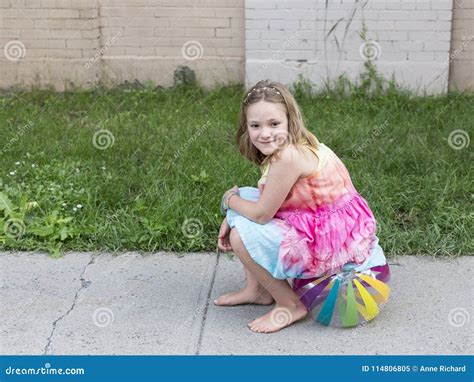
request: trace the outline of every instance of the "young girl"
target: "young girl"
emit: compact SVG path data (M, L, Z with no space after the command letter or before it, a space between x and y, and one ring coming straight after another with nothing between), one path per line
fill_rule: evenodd
M261 167L262 176L258 183L258 188L234 186L224 194L221 205L221 211L228 210L219 230L218 247L224 251L233 251L243 264L246 277L246 286L240 291L220 296L213 303L228 306L251 303L265 305L276 303L272 310L248 324L252 331L268 333L277 331L307 316L308 310L292 289L287 279L316 277L341 271L344 264L351 262L357 265L356 271L387 263L376 234L376 221L367 203L354 187L347 169L337 155L305 128L297 103L292 95L284 85L276 82L260 81L246 94L241 105L240 124L236 137L239 150L244 157Z

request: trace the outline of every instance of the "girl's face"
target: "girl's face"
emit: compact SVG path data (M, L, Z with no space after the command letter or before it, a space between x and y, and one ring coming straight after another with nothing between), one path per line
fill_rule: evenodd
M288 137L288 123L285 105L261 101L250 105L247 109L247 127L250 139L254 146L263 154L267 156L272 154L275 150L286 142Z

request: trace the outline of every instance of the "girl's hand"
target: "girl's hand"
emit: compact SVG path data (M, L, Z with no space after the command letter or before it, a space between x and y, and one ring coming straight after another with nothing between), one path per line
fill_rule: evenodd
M221 224L218 236L218 240L217 244L219 249L225 252L232 251L232 249L229 238L230 232L231 230L226 218L224 218Z
M239 191L239 187L235 185L235 186L225 192L223 198L225 198L225 196L229 194L233 191L237 192Z

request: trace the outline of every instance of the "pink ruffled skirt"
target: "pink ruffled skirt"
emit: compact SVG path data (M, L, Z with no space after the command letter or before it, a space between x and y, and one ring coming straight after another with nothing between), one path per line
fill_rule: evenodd
M376 235L376 221L373 214L364 198L356 190L339 198L335 203L318 206L313 210L299 210L278 211L275 217L284 221L290 226L281 243L278 255L278 261L284 274L290 275L295 278L307 278L340 272L346 262L362 264L371 256L372 250L378 241Z

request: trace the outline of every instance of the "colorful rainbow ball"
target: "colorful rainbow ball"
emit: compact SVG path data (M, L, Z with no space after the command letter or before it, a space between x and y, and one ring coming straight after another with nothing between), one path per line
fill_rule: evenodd
M294 279L292 287L306 307L315 321L327 326L342 327L353 327L372 320L377 317L382 306L388 301L390 290L388 283L390 279L390 272L388 264L377 266L361 271L356 271L357 263L346 263L340 273L307 279Z

